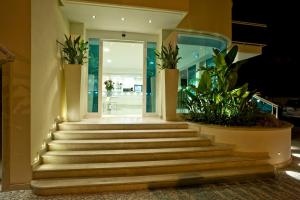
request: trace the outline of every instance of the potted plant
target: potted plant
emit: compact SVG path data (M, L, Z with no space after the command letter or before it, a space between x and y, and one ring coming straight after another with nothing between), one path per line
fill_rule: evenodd
M265 153L269 156L268 163L276 165L284 165L288 163L291 157L290 151L291 133L292 126L279 120L274 116L269 113L263 113L257 108L256 91L249 91L247 82L237 86L238 74L238 70L243 62L233 63L239 48L236 45L227 52L227 50L219 51L215 49L213 58L214 66L204 66L200 67L200 80L194 85L189 85L185 91L187 97L186 102L186 106L189 112L185 116L187 120L192 121L191 126L200 130L201 134L213 139L217 143L235 144L235 151L244 155L249 155L254 156L261 155Z
M114 82L111 80L107 80L104 82L105 86L105 87L107 91L107 97L110 97L112 95L112 91L114 88Z
M65 43L59 43L63 46L62 50L64 61L64 71L66 91L67 115L67 121L80 121L81 117L80 109L81 87L81 77L82 65L84 64L87 57L88 43L83 41L80 36L73 38L70 35L69 37L65 35Z
M179 49L177 45L174 48L170 42L167 48L162 43L161 52L156 51L156 57L161 61L158 65L162 71L162 76L163 80L162 85L162 93L163 97L162 100L163 108L162 112L164 120L171 121L177 120L176 110L177 102L178 82L179 76L179 72L177 68L177 63L182 58L178 56Z

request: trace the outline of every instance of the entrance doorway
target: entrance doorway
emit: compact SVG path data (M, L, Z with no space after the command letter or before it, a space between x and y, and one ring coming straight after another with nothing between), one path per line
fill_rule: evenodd
M102 71L100 80L102 80L101 85L100 92L102 100L102 116L142 116L144 104L144 94L143 96L144 88L144 43L133 42L103 41L102 58Z

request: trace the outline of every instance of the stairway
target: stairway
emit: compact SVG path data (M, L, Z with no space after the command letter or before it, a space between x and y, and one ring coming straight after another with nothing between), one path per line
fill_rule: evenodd
M213 144L210 140L198 136L197 131L189 129L187 123L174 123L140 124L91 124L65 123L59 124L59 130L53 134L53 139L48 145L48 150L42 157L42 164L33 169L33 178L31 185L34 193L40 195L46 195L70 193L84 193L93 192L146 189L162 187L169 187L245 178L251 178L259 176L274 176L274 167L266 163L268 158L257 158L234 156L233 145L219 144Z

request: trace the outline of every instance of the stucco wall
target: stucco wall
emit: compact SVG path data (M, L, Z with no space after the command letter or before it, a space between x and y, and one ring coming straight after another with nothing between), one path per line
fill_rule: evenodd
M38 152L41 148L43 141L46 137L56 117L61 114L62 106L62 69L60 55L56 39L63 43L64 39L64 34L69 34L69 23L64 17L56 1L52 0L32 0L32 14L31 47L32 51L31 60L32 63L31 68L31 104L33 105L31 108L31 162L33 162Z
M230 40L232 36L232 28L231 23L232 17L231 13L232 7L232 1L230 0L189 0L189 10L186 16L178 26L178 28L191 30L195 30L212 33L220 34L227 37Z
M184 29L201 31L206 32L219 34L225 36L230 40L232 36L232 28L231 23L232 17L231 13L232 9L232 0L145 0L81 0L72 0L74 1L81 2L105 4L113 4L122 6L141 7L157 9L179 11L183 11L188 12L186 16L178 26L177 28Z
M275 165L285 165L290 162L291 156L291 131L292 125L288 124L280 128L271 128L249 127L228 127L213 125L208 125L202 124L197 126L201 129L200 130L201 134L213 139L214 142L219 143L231 144L235 145L235 151L242 153L267 153L269 156L269 163ZM193 124L194 127L198 125Z
M0 24L0 43L16 55L16 60L13 62L4 66L3 75L6 83L4 84L5 89L3 99L5 104L3 108L4 116L3 122L5 138L5 163L3 163L5 166L5 176L2 182L2 189L5 190L15 188L29 184L31 177L30 154L30 0L11 0L7 1L1 1Z

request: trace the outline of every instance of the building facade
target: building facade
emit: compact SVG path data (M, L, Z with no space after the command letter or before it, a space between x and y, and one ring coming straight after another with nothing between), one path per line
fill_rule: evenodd
M56 41L64 42L64 35L81 35L89 44L89 57L82 70L81 105L80 110L82 118L89 117L102 117L108 115L120 115L161 116L163 108L161 101L162 97L161 86L162 81L155 57L155 50L160 48L162 43L166 44L170 43L179 45L181 60L178 66L180 73L179 88L184 88L198 77L196 70L199 64L209 65L211 61L212 49L216 48L222 50L231 45L231 12L232 4L231 0L218 1L214 0L167 0L163 1L151 0L146 1L128 0L62 0L58 1L48 0L44 1L36 0L13 0L1 2L0 26L0 44L11 51L15 56L14 61L3 63L2 68L3 84L2 88L3 100L3 173L2 186L3 190L23 188L28 187L31 179L32 169L57 118L64 118L66 114L66 104L65 85L63 73L63 65L60 53L60 47ZM107 102L108 95L104 84L106 80L111 80L115 83L112 97L115 101ZM179 104L177 108L179 113L183 109ZM118 113L124 108L128 109Z

